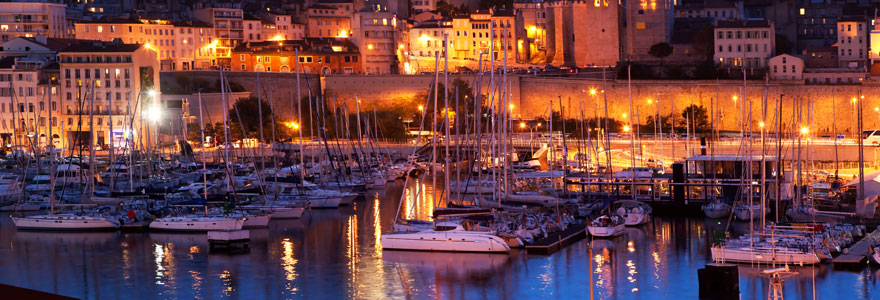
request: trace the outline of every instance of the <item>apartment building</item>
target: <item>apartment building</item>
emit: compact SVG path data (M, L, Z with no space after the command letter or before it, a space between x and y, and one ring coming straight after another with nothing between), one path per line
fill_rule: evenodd
M713 59L719 66L727 68L766 68L770 57L775 56L775 31L772 23L768 21L750 21L719 21L714 30L714 37L715 51Z
M851 68L864 68L868 59L868 46L869 44L868 25L863 17L844 17L837 20L837 46L839 53L838 58L840 67Z
M213 29L215 38L218 42L213 46L217 57L218 64L228 67L231 50L241 43L245 40L244 27L244 13L241 9L235 8L201 8L193 11L193 15L196 20L209 24Z
M75 23L78 38L88 40L112 41L119 38L123 43L136 44L142 44L147 48L154 50L157 54L160 61L162 70L187 70L212 68L216 63L215 46L220 42L215 42L214 35L214 29L210 25L198 22L178 23L173 23L163 20L153 20L142 19L138 20L124 20L102 21Z
M322 4L316 4L307 8L305 13L307 34L308 37L335 38L348 38L351 34L351 11L339 6L334 6Z
M378 11L370 9L365 9L354 14L352 28L353 33L351 40L361 52L363 69L365 74L387 74L398 73L398 65L400 61L398 57L403 55L401 49L404 49L399 44L400 39L399 26L403 22L398 20L395 14L387 11Z
M0 41L7 41L19 37L24 37L45 36L55 38L68 38L67 21L64 4L37 2L0 2Z
M104 42L98 41L78 43L59 51L59 72L61 121L65 142L69 147L88 146L93 140L95 144L122 146L131 141L145 138L148 127L162 121L162 113L153 109L158 105L160 86L159 75L160 65L156 51L140 44L125 44L118 41ZM90 111L93 122L89 122ZM146 119L150 123L141 123ZM90 135L93 127L94 136Z
M323 75L338 74L358 74L362 73L361 55L356 46L347 39L307 38L303 40L252 42L243 44L233 50L232 65L233 71L278 72L296 72L297 50L298 49L299 67L303 73L319 73Z

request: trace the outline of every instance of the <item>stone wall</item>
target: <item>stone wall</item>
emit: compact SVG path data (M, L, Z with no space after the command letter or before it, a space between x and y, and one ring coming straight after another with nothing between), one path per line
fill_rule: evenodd
M258 86L263 90L262 96L265 101L271 101L270 94L274 99L277 113L283 120L293 119L296 103L291 100L296 98L297 86L295 73L265 72L259 73L259 85L257 72L224 72L224 77L232 83L240 84L246 91L250 91L253 96L258 96ZM164 91L183 89L177 88L179 76L185 76L191 83L200 79L212 85L220 78L219 71L178 71L174 72L161 72L160 79ZM300 92L302 97L307 97L310 84L313 94L319 94L322 89L320 77L316 74L302 74L300 80ZM223 107L212 101L221 101L221 97L203 97L206 107ZM235 99L230 98L229 106L234 104ZM194 88L191 92L196 93L198 88ZM197 106L192 108L197 110Z
M569 116L579 116L581 109L586 117L604 114L604 99L607 95L609 116L629 123L624 113L643 121L649 115L675 113L678 120L682 111L690 104L702 105L709 111L716 110L719 128L728 131L739 131L741 127L751 125L756 132L762 119L764 99L766 94L766 122L769 131L775 131L777 117L776 108L781 95L783 131L787 131L792 121L795 98L803 101L802 120L793 122L800 127L809 127L812 133L828 134L836 124L839 132L849 134L855 126L855 111L851 99L858 96L860 91L864 98L862 105L865 129L880 129L880 83L868 81L861 85L805 85L799 82L777 82L747 81L745 98L742 94L743 81L633 81L631 85L633 108L630 110L630 90L626 80L608 80L603 84L602 80L510 75L508 79L510 85L515 117L529 119L549 116L549 100L555 101L553 106L558 112L560 100ZM341 102L351 102L356 97L369 107L417 106L425 100L414 101L413 96L429 90L434 75L329 76L321 78L311 74L302 78L301 89L303 97L307 96L306 77L316 95L322 90L328 100L335 98ZM295 103L291 101L296 90L295 73L260 73L265 98L271 91L281 116L287 118ZM241 85L256 96L257 87L256 72L224 72L230 80ZM219 73L210 71L191 71L184 74L213 82L219 78ZM472 83L479 75L469 74L450 74L449 81L460 78ZM173 84L175 72L162 72L162 86ZM488 75L483 75L483 94L487 93L489 85ZM589 94L590 88L599 91L594 97Z
M851 99L861 94L865 97L862 106L865 129L880 128L880 102L880 84L868 83L861 85L804 85L800 83L781 83L753 81L747 83L745 97L742 95L743 81L633 81L631 85L632 106L630 110L630 88L626 81L610 81L606 83L605 96L601 92L604 86L601 80L568 79L520 78L520 87L524 117L548 116L547 101L561 99L568 111L579 111L583 109L585 115L592 116L596 110L600 116L604 113L603 98L607 95L610 117L628 122L623 117L623 113L637 115L642 121L646 116L658 114L665 115L675 112L677 118L681 118L681 112L690 104L701 105L711 112L714 106L721 131L739 131L742 126L751 126L757 132L762 119L764 104L766 102L766 123L769 131L774 131L777 118L776 108L781 95L782 111L780 115L783 129L794 122L799 127L809 127L812 133L830 133L835 125L840 133L850 133L855 126L855 110ZM796 99L801 99L802 120L792 120ZM588 94L591 87L599 91L595 97ZM714 105L712 99L718 99Z

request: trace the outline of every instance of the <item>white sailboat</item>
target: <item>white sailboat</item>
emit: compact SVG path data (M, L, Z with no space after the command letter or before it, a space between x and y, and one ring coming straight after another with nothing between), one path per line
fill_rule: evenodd
M46 215L38 215L22 217L16 217L10 216L16 228L22 230L79 230L84 231L115 230L120 227L120 222L107 217L91 215L61 214L48 214Z
M159 218L151 222L149 228L153 230L180 231L202 231L225 230L241 230L244 224L246 218L238 218L218 216L199 216L191 215L189 216L176 216Z

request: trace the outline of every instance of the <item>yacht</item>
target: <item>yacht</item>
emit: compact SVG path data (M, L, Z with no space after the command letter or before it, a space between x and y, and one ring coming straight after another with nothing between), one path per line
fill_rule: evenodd
M591 235L595 237L614 237L622 235L625 227L625 221L623 217L614 213L613 215L603 215L591 221L587 228Z
M709 218L715 219L720 218L724 218L729 216L731 212L731 206L726 203L718 201L712 201L714 202L707 203L701 206L701 209L705 215Z
M116 220L107 217L96 215L58 214L49 214L45 215L38 215L22 217L16 217L10 216L16 228L22 230L74 230L88 231L115 230L120 227L120 223Z
M813 252L807 252L795 249L784 247L767 245L759 242L760 246L738 245L716 245L711 248L711 253L713 261L720 262L754 263L764 263L769 264L773 263L780 264L802 264L809 265L818 263L821 261L818 255Z
M380 241L383 249L396 250L434 251L457 252L510 253L510 248L503 239L488 232L476 231L465 231L462 226L459 224L455 226L448 226L440 227L430 230L415 232L400 232L385 234L381 234Z
M624 218L624 222L626 226L637 226L645 224L650 220L652 209L649 205L638 201L630 200L616 201L619 206L616 211L616 213Z
M218 216L202 216L190 215L188 216L178 216L158 218L150 223L149 228L155 230L182 231L197 231L230 230L241 230L245 222L244 218L237 218Z

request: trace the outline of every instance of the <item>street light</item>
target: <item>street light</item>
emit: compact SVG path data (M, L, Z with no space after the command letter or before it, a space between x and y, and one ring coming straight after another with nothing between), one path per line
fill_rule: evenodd
M519 125L520 128L525 128L526 126L525 122L521 122Z
M626 125L623 127L623 131L625 132L629 132L630 130L630 126Z
M421 112L425 111L424 110L424 106L422 105L418 105L418 110Z
M595 95L597 94L597 90L593 88L592 87L589 91L590 95Z

